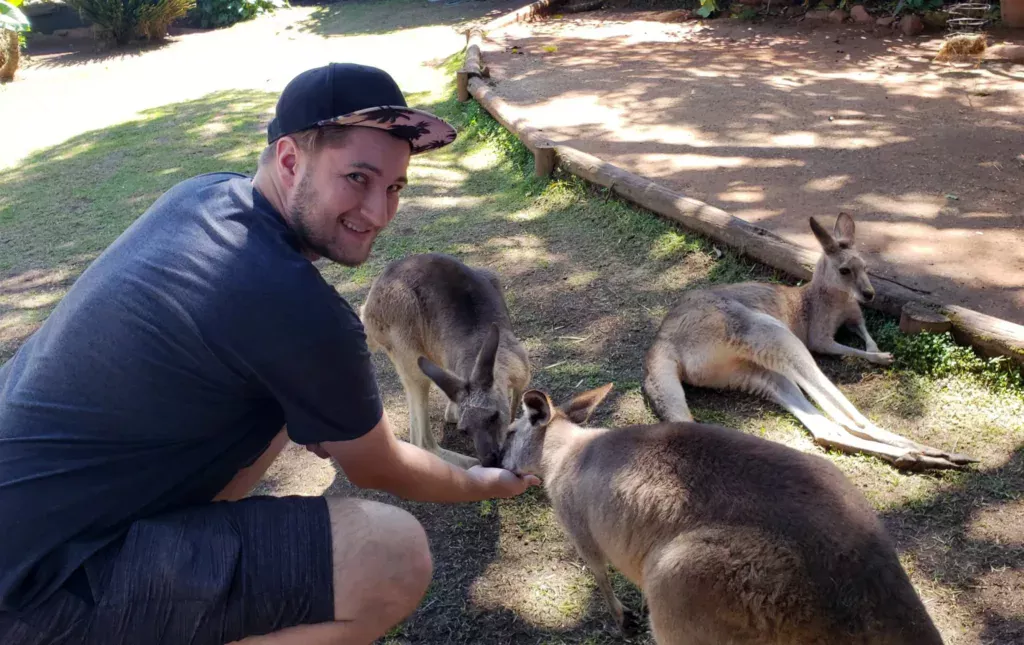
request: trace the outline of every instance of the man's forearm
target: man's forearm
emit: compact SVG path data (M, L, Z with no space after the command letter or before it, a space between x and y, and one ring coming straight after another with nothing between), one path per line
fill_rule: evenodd
M444 460L430 452L404 441L395 441L395 452L396 461L391 468L384 469L379 473L385 481L381 489L409 500L432 502L463 502L487 499L492 496L482 483L470 475L467 471Z
M385 491L409 500L433 502L463 502L518 495L530 485L536 485L540 482L534 477L520 478L504 469L474 467L468 471L449 463L438 456L413 444L398 440L391 431L385 414L380 423L366 435L355 440L324 443L310 449L331 456L355 486Z

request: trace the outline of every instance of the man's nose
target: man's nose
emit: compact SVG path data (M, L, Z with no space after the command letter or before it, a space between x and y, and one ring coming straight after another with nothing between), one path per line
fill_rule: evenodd
M389 203L387 191L375 191L365 196L360 209L361 214L367 219L369 223L378 228L383 228L389 223Z

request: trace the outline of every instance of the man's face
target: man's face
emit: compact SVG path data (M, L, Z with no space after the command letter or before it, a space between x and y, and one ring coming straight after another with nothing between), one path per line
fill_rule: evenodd
M410 157L409 144L380 130L355 126L340 145L322 147L318 153L298 151L295 167L295 177L287 201L287 219L307 250L346 266L358 266L368 258L377 235L391 222L398 208L399 193L407 182L406 175Z

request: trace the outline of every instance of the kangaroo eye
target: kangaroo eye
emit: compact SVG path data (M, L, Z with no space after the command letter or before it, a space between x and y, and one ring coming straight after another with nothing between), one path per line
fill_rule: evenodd
M839 269L840 274L844 275L849 275L851 272L850 268L844 267Z

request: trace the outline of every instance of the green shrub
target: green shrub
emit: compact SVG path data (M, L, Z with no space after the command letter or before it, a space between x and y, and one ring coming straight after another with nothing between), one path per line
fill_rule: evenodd
M224 27L250 19L265 12L269 12L284 5L283 0L196 0L196 6L190 15L190 20L202 28L211 28Z
M82 16L87 18L97 26L97 33L99 38L112 41L119 45L123 45L141 36L154 40L163 39L166 35L168 26L176 19L185 15L194 5L195 0L66 0L67 4L77 9Z
M990 387L1024 392L1024 373L1021 368L1005 357L983 358L970 347L959 345L948 331L940 334L925 333L914 335L904 335L894 321L885 321L874 335L882 351L890 351L894 357L894 367L937 378L952 376L972 376Z

